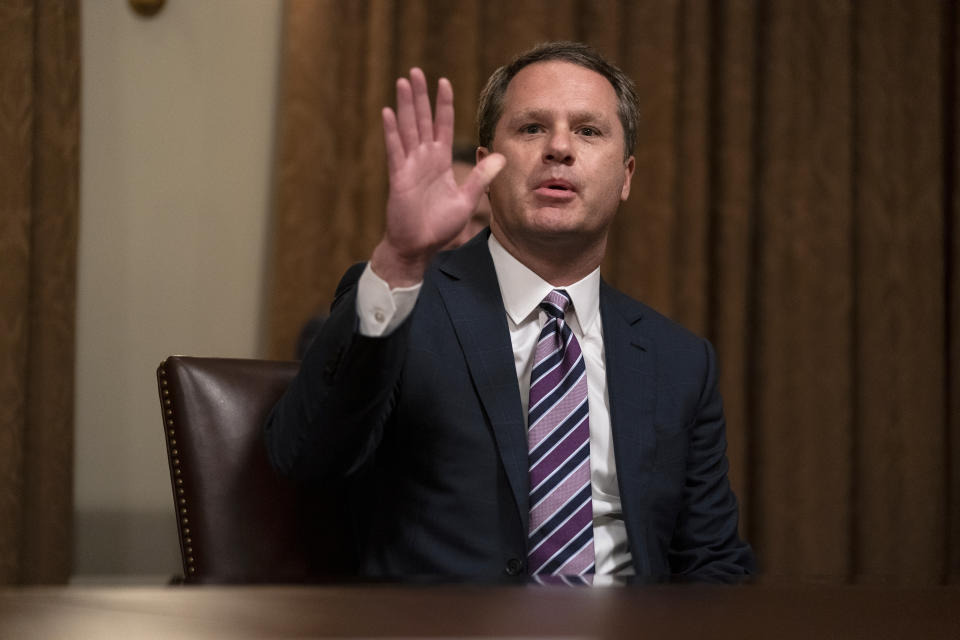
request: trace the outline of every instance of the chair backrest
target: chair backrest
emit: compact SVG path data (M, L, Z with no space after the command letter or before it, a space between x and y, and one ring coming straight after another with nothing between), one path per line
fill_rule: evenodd
M317 581L350 574L350 553L343 525L331 518L317 527L316 510L294 486L276 475L268 463L262 437L262 425L267 415L297 371L298 362L170 356L156 369L183 563L184 580L191 583L258 582L294 582Z

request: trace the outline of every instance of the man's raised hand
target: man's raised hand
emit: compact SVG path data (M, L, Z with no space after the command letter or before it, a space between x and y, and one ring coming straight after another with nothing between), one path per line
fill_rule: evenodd
M432 117L425 76L419 68L413 68L409 77L397 80L397 111L385 107L382 113L390 187L386 217L386 233L371 257L371 269L392 287L413 285L420 281L430 259L464 228L485 189L506 163L501 154L491 154L479 162L463 185L458 186L453 175L451 154L454 121L453 94L450 82L444 78L439 79L436 100L436 118Z

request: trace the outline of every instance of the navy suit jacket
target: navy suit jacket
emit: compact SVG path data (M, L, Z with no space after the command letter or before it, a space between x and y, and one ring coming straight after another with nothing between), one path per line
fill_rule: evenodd
M457 250L440 254L428 270L412 315L390 336L375 339L358 334L355 308L356 284L364 265L354 265L342 280L328 321L303 361L300 372L266 421L265 436L270 458L277 471L303 481L320 483L349 478L362 488L355 499L357 549L363 574L375 576L428 576L486 579L525 573L528 496L527 440L508 325L485 231ZM711 344L602 282L600 300L614 451L623 512L634 569L641 578L683 577L724 581L753 572L751 547L737 537L738 507L727 478L725 425Z

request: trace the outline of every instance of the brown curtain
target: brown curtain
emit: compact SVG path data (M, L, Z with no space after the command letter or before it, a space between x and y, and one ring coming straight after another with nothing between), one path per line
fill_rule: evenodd
M72 545L74 326L79 164L79 12L77 0L5 0L0 3L0 584L65 582L70 574Z
M473 141L473 112L481 85L496 66L540 40L575 39L591 43L620 64L638 83L643 109L634 191L618 216L605 266L606 279L711 339L719 350L729 429L731 476L742 502L743 532L757 548L766 580L927 584L957 581L960 576L960 261L958 130L957 2L935 0L610 0L337 2L288 0L283 51L268 339L273 357L289 357L303 319L327 304L345 266L367 257L381 232L386 182L378 109L393 102L393 79L415 64L433 78L448 76L456 89L457 135Z

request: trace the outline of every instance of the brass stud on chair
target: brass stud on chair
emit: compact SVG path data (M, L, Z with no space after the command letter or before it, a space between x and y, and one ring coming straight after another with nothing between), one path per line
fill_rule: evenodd
M192 545L188 523L185 493L178 450L175 437L176 433L174 426L174 412L172 405L171 395L165 369L161 367L159 373L162 400L164 407L164 421L167 428L170 463L180 507L180 524L182 531L189 576L196 574Z

